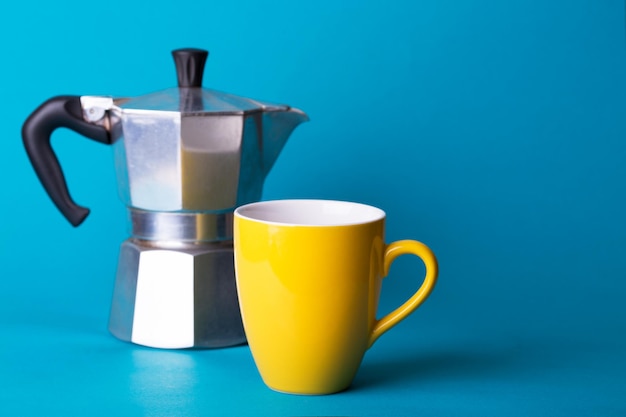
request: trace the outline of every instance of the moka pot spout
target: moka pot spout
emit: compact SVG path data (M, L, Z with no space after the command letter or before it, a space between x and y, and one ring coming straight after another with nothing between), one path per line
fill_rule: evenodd
M309 121L309 117L302 111L295 108L288 107L284 110L263 112L263 128L262 159L263 175L266 176L273 166L285 144L292 133L301 123Z

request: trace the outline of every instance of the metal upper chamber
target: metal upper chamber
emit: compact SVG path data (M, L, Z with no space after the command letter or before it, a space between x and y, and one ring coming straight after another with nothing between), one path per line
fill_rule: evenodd
M292 131L308 118L302 111L283 105L271 104L201 87L204 64L208 52L196 49L182 49L173 52L177 67L179 86L132 99L113 99L104 97L84 96L80 98L85 121L105 127L109 130L114 148L120 196L126 205L140 209L154 211L232 211L236 206L260 199L264 180Z

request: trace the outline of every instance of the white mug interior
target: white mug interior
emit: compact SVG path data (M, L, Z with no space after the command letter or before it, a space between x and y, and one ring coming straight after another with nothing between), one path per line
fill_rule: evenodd
M369 223L385 218L385 211L365 204L343 201L308 199L295 199L291 200L276 200L253 203L242 206L235 210L235 216L265 223L270 223L280 225L307 226L332 226L353 225Z

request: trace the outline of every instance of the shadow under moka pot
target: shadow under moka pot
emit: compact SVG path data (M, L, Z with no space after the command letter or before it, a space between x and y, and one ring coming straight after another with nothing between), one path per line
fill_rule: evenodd
M264 180L292 131L308 118L302 111L282 105L276 105L202 88L202 75L208 51L196 49L173 50L178 76L178 87L135 98L119 99L101 96L59 96L46 101L24 123L22 134L27 153L42 184L58 208L74 226L80 225L90 211L76 204L69 195L64 176L50 143L50 135L58 127L69 128L91 139L113 146L119 193L129 212L131 237L122 243L108 329L119 339L157 348L205 348L237 345L246 341L240 314L234 274L233 243L233 211L237 206L260 200Z

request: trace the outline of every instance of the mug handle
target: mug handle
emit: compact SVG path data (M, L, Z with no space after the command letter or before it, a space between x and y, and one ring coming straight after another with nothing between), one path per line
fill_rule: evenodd
M437 280L438 270L438 265L436 257L429 247L422 243L414 240L400 240L387 245L384 253L383 272L383 277L387 276L391 264L399 255L412 254L422 259L426 269L425 277L421 286L406 302L399 307L376 322L370 337L368 348L383 334L404 319L422 304L431 293Z

